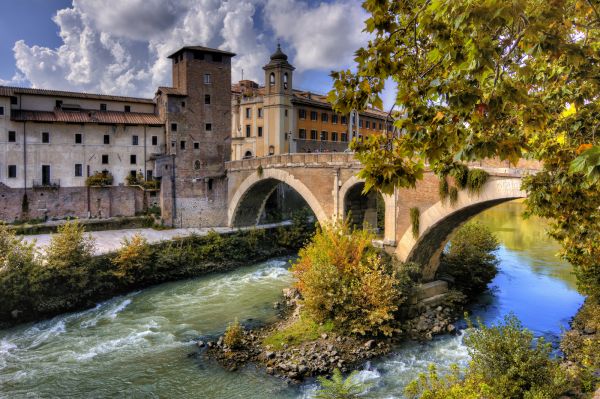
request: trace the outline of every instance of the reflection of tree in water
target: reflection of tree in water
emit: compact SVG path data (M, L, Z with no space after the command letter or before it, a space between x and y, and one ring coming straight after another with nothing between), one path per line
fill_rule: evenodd
M546 222L542 219L537 217L523 218L525 207L521 200L517 200L498 205L477 215L472 219L488 227L496 235L503 246L510 250L517 251L535 272L554 276L566 282L570 287L575 287L575 279L572 273L572 267L556 255L560 247L546 232Z

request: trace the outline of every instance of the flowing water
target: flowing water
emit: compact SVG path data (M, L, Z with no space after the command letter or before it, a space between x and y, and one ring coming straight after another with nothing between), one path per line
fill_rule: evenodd
M280 298L281 289L291 283L287 259L278 259L223 274L216 274L191 280L165 284L104 302L89 310L60 316L44 322L20 326L0 332L0 398L310 398L315 388L313 381L300 386L292 386L253 367L234 372L226 372L208 360L187 356L195 351L194 342L199 336L221 334L228 322L236 318L245 322L266 322L276 316L272 304ZM512 310L526 327L554 342L582 302L582 297L576 293L569 266L554 256L558 248L543 232L543 223L535 219L523 221L520 217L522 204L507 202L475 217L495 232L503 244L498 252L501 271L491 285L491 292L483 296L473 312L487 322L497 321ZM401 398L403 387L432 362L444 367L452 363L465 364L468 356L459 335L440 337L426 344L407 343L398 347L392 355L363 366L360 377L373 383L371 394L378 398Z

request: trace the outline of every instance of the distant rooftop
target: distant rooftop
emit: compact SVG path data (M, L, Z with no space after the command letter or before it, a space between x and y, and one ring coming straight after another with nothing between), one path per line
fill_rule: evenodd
M211 53L217 53L227 55L232 57L236 55L235 53L230 52L217 49L200 46L184 46L168 56L168 58L172 58L177 54L182 51L187 50L195 51L199 51Z
M85 99L92 99L112 101L117 101L137 103L142 103L153 104L153 99L120 96L99 94L92 93L76 92L32 88L4 86L0 86L0 96L8 97L20 94L39 95L48 96Z

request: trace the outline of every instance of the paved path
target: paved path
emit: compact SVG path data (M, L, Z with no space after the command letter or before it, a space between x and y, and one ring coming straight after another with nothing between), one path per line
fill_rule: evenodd
M214 227L216 228L185 228L165 230L157 230L149 228L126 229L118 230L97 231L88 233L94 238L96 245L95 254L101 254L117 250L121 245L122 240L126 237L129 238L138 233L145 237L149 243L154 243L162 241L170 240L177 237L184 237L194 234L202 236L213 230L219 233L225 233L240 230L245 230L254 228L255 227L245 228ZM49 244L52 234L41 234L39 235L26 235L22 236L26 242L36 241L36 246L42 250ZM270 228L288 224L289 222L270 224L256 226L256 228Z

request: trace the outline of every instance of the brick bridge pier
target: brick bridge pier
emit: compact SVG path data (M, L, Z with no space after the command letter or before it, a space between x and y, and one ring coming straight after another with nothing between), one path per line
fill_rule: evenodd
M346 217L349 211L360 210L361 217L372 226L376 225L375 192L365 196L360 195L365 182L355 176L362 166L348 153L314 153L310 154L288 154L228 162L226 166L228 179L228 226L233 227L257 225L269 197L282 181L298 193L313 211L318 221L322 223ZM403 261L414 261L424 265L423 275L426 281L434 278L442 251L453 231L471 217L484 210L503 202L525 197L526 193L521 190L521 179L524 175L535 172L535 165L528 164L524 161L515 168L501 167L502 163L491 161L484 164L471 164L487 171L491 175L479 194L472 194L462 189L454 206L440 201L438 192L439 180L432 172L426 172L423 180L418 182L416 189L396 189L392 195L382 195L385 209L385 225L383 233L383 243ZM420 208L419 236L415 238L412 233L409 210L414 207Z

